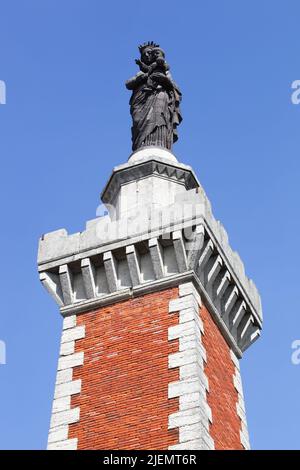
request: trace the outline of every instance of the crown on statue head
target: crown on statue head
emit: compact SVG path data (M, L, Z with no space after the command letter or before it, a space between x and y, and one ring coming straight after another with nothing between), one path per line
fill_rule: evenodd
M144 49L149 48L153 48L160 47L159 44L157 44L152 41L149 41L144 43L140 45L139 44L138 50L139 48L140 53L142 53Z

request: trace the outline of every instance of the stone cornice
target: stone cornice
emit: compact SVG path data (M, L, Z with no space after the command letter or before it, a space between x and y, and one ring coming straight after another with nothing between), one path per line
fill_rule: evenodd
M150 159L139 160L135 163L129 163L115 167L109 180L101 194L101 198L104 203L110 203L114 200L120 189L121 185L126 183L153 175L166 178L177 182L185 186L187 190L198 187L199 183L193 171L189 166L178 163L175 163L159 156L155 156Z

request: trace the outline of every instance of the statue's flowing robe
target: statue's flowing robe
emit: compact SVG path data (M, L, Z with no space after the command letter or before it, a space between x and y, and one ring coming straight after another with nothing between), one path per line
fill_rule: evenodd
M156 145L171 149L173 143L178 139L177 132L177 127L182 119L180 112L181 93L178 87L172 79L170 74L166 73L172 83L172 87L168 91L160 85L150 89L148 84L144 83L134 90L130 101L132 120L133 118L132 135L132 148L135 150L143 146Z

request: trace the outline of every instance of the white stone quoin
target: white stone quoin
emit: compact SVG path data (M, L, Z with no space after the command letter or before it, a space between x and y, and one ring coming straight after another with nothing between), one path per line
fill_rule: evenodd
M201 305L201 298L192 282L179 285L179 298L171 301L169 307L169 312L179 312L179 325L169 327L168 340L179 339L179 352L169 355L169 368L179 368L180 380L169 384L169 398L179 397L179 411L169 416L169 429L179 428L179 444L169 447L170 450L214 450L214 443L209 433L209 424L212 420L211 410L207 402L206 393L209 389L208 381L204 371L204 362L206 362L206 354L201 341L201 336L204 332L204 327L199 315L199 309Z
M73 380L73 367L83 364L84 358L84 352L75 353L75 341L85 337L85 328L81 326L76 326L76 316L72 315L64 318L59 361L58 366L50 426L47 450L54 450L60 449L65 450L77 450L77 439L68 439L69 425L79 421L80 417L80 411L79 407L71 408L71 397L76 394L80 393L81 389L81 380Z

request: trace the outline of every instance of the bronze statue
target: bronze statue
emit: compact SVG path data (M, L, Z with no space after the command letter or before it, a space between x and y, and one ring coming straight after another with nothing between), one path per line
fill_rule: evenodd
M163 50L159 46L152 41L139 46L141 58L136 60L137 65L139 65L140 69L136 76L130 79L126 83L127 89L132 90L132 95L130 101L130 110L133 122L132 129L132 147L133 151L145 146L158 146L168 149L172 149L172 144L178 140L177 127L180 123L182 119L179 106L181 99L181 93L177 85L173 80L169 71L169 67L165 60L165 55Z

